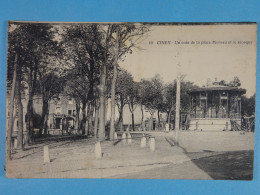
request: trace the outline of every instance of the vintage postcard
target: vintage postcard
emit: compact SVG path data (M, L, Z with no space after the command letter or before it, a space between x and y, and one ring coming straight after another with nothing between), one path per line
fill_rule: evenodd
M188 179L211 180L253 180L256 72L257 23L57 23L9 21L8 26L8 51L6 93L7 102L6 113L6 177L11 178L122 178L145 179Z

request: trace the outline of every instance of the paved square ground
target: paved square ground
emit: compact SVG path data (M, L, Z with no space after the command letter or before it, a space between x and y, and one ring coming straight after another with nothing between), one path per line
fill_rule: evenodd
M162 132L145 132L155 137L156 147L155 153L149 150L149 141L144 149L140 147L140 134L136 135L132 134L133 139L131 144L125 144L121 142L115 144L109 141L101 142L103 157L99 160L95 160L94 149L94 145L96 140L92 138L56 141L50 141L46 143L40 143L32 145L25 150L13 154L13 160L7 163L7 176L13 178L154 178L177 179L218 179L211 174L211 170L207 170L199 163L194 161L203 158L209 159L213 156L226 154L227 152L246 151L253 151L254 144L254 133L248 133L242 134L238 131L230 132L188 131L179 131L179 147L175 146L173 141L175 136L175 132L166 133ZM49 163L43 163L43 146L48 144L51 162ZM185 169L177 168L183 165L187 164ZM168 166L170 167L166 171L162 169ZM149 176L148 172L153 175Z

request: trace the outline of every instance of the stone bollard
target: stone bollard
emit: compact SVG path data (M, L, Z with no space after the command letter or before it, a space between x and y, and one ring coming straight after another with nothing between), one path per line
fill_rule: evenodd
M126 134L127 133L123 132L122 137L122 142L125 143L126 143Z
M143 135L141 139L141 146L140 144L141 148L147 147L146 146L146 137Z
M17 138L14 139L14 144L13 149L17 149Z
M95 145L95 155L96 159L101 159L102 157L101 145L100 142L97 142Z
M47 144L45 147L44 145L44 163L50 163L50 158L48 146Z
M132 138L130 133L128 133L127 136L127 143L130 144L132 143Z
M114 136L114 140L117 140L118 139L117 134L115 131Z
M150 149L151 151L155 151L155 139L156 138L152 137L150 139Z

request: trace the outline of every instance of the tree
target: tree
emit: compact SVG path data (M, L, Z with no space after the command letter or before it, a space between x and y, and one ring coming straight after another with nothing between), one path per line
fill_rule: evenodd
M12 82L11 84L12 86L10 98L10 105L9 109L10 111L8 124L7 141L7 155L9 160L11 160L11 156L12 150L11 152L12 144L12 140L13 122L14 104L15 91L15 87L17 71L17 54L15 55L14 66L12 78ZM10 53L9 54L10 56ZM8 63L9 65L9 62Z
M159 105L162 101L162 82L159 76L157 74L156 76L151 79L152 80L147 80L143 79L141 82L141 102L146 108L149 112L151 117L150 118L150 127L151 125L153 116L156 110L158 110L159 106ZM150 128L152 128L151 126Z
M28 33L23 42L24 49L26 47L26 57L27 61L26 65L26 76L25 80L27 84L28 88L28 97L27 112L26 116L27 126L29 134L27 139L27 143L32 143L33 129L34 124L33 121L34 116L33 111L33 96L38 92L36 88L37 88L37 82L38 76L39 66L47 57L45 56L51 56L56 53L57 45L56 41L53 40L54 36L53 26L46 24L36 24L33 23L29 24L24 24L25 31L23 32Z
M49 104L50 100L56 96L57 96L62 92L64 83L64 79L55 74L51 71L52 72L47 71L50 69L45 66L43 67L39 67L39 83L41 92L42 100L42 105L41 124L39 134L42 135L43 130L46 136L48 127L47 124L49 113Z
M155 100L154 105L157 110L158 127L159 129L160 119L160 112L163 112L165 110L165 106L163 102L163 90L164 86L162 78L158 75L156 75L152 78L151 82L152 80L153 86L153 91L154 89L156 93L156 97Z
M121 69L118 74L118 76L116 84L116 104L118 108L119 113L118 126L119 126L121 131L123 130L123 109L126 104L127 104L129 91L130 91L131 83L133 82L133 78L131 74L125 70L123 69Z
M17 149L21 150L22 148L23 150L23 130L24 132L23 125L23 109L21 93L22 93L22 86L21 82L22 78L22 73L21 66L19 66L17 67L16 90L16 97L18 112L18 128L17 145Z
M181 98L181 103L180 101L181 107L181 111L188 112L189 108L190 101L190 97L188 93L188 91L194 89L198 88L199 87L193 84L195 83L188 81L182 80L181 83L181 93L180 91L181 95L180 94Z
M11 31L9 34L9 43L11 46L9 47L8 60L8 74L7 79L8 83L8 87L12 86L11 92L10 103L11 103L10 114L9 122L10 122L9 126L8 141L8 148L10 145L10 149L11 151L12 135L14 119L15 118L13 115L15 102L16 100L16 108L18 115L18 128L17 145L17 149L23 149L23 130L24 132L23 125L23 109L21 97L21 93L23 92L22 85L22 81L23 77L22 68L23 68L22 63L21 50L20 52L21 47L20 40L19 42L19 37L16 37L20 32L21 29L15 25L15 30ZM11 152L10 154L9 159L11 159ZM12 83L10 82L12 77Z
M117 76L118 68L118 63L120 59L121 61L127 52L132 53L132 49L137 47L141 40L142 40L143 36L148 30L147 26L146 26L142 24L113 24L108 27L109 33L110 37L107 37L109 41L106 43L110 43L110 48L107 47L108 54L112 55L111 59L112 57L113 75L111 85L111 111L110 132L110 140L114 140L113 139L115 128L114 129L115 118L115 96L116 90L115 92ZM112 50L112 52L109 51Z
M29 133L29 137L25 143L31 142L31 138L33 133L33 97L35 92L38 69L38 65L40 62L48 52L49 43L54 41L51 39L53 38L50 30L52 26L45 24L47 25L28 23L27 24L20 22L9 22L9 30L8 39L9 43L8 52L8 75L7 80L11 80L12 77L16 77L16 99L18 110L18 137L17 146L19 150L23 148L23 107L21 99L22 97L21 95L24 91L24 84L28 85L28 99L26 119L27 125L27 129ZM12 66L13 63L16 66ZM15 100L11 98L13 102Z
M221 80L219 83L219 85L225 86L229 85L228 84L227 85L225 80Z
M73 98L75 102L76 106L75 114L76 116L75 125L75 129L78 130L82 127L80 120L79 113L80 115L81 103L87 102L86 101L86 94L88 93L89 87L89 83L87 79L82 76L75 77L74 73L70 74L69 73L66 77L66 82L64 90L64 94L69 97ZM82 106L84 107L83 112L84 116L83 117L85 121L86 119L86 113L85 109L86 107L86 103Z
M176 98L176 89L177 85L175 80L174 82L166 84L163 94L164 98L164 104L166 109L165 109L167 113L167 120L170 125L170 117L175 108ZM181 111L188 112L190 101L189 103L190 99L188 92L190 90L196 88L198 88L198 86L194 85L193 82L187 81L184 80L184 76L183 74L181 78L181 82L180 101Z
M10 33L10 39L11 43L14 38L19 40L19 45L16 50L17 55L18 53L19 66L21 69L21 77L20 81L25 82L28 87L28 99L26 119L27 125L26 124L29 134L28 141L27 143L32 141L33 127L33 97L36 91L36 85L38 73L38 67L40 63L46 59L46 56L52 55L56 49L56 43L53 39L54 33L52 30L52 25L47 24L29 23L18 23L12 22L8 24L16 28Z
M56 41L53 40L54 36L54 32L52 30L52 25L46 24L30 23L12 22L8 24L10 25L9 37L10 45L15 46L15 50L13 52L17 53L19 66L18 67L18 78L19 82L17 83L19 88L21 88L18 83L25 82L28 87L28 99L26 119L27 125L26 125L29 132L28 142L25 143L31 142L33 131L33 97L37 89L36 85L38 77L38 68L40 63L43 64L50 55L56 54L57 47L56 46ZM13 44L14 39L19 39L18 44ZM18 105L23 106L19 102ZM22 109L20 108L21 113L22 115ZM22 119L22 116L17 117ZM20 95L18 92L18 98Z
M135 82L133 81L129 83L129 88L127 98L127 100L130 112L131 112L132 124L132 130L135 131L134 114L134 112L137 107L137 106L140 102L140 86L138 82Z
M71 71L70 80L70 86L75 89L77 86L81 86L77 90L76 96L79 98L82 104L82 113L83 115L80 127L82 131L88 134L88 124L92 124L91 119L92 121L92 111L91 111L94 107L97 108L97 104L96 97L93 95L97 94L95 91L100 81L99 81L102 63L104 63L104 49L102 43L104 37L101 31L101 25L95 24L81 24L77 25L69 26L64 26L64 30L62 34L62 43L65 50L66 55L66 59L69 63L69 65L73 71ZM89 108L87 112L86 111L87 106Z
M241 112L242 116L251 116L255 114L255 94L249 98L243 95L242 97L241 95L241 108L242 108Z
M240 87L241 85L241 84L240 80L238 76L235 76L233 79L228 85L232 87Z
M170 119L171 121L170 117L173 110L174 112L176 97L176 82L174 82L166 84L165 88L164 89L164 104L166 105L165 108L167 109L165 109L167 113L167 120L169 125L170 123Z

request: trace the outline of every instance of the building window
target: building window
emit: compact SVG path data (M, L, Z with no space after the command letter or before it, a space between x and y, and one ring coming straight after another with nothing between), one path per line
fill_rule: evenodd
M69 98L68 100L68 104L71 104L69 105L73 104L73 99Z
M61 114L61 107L56 107L56 114Z
M68 109L68 115L72 115L72 109Z

